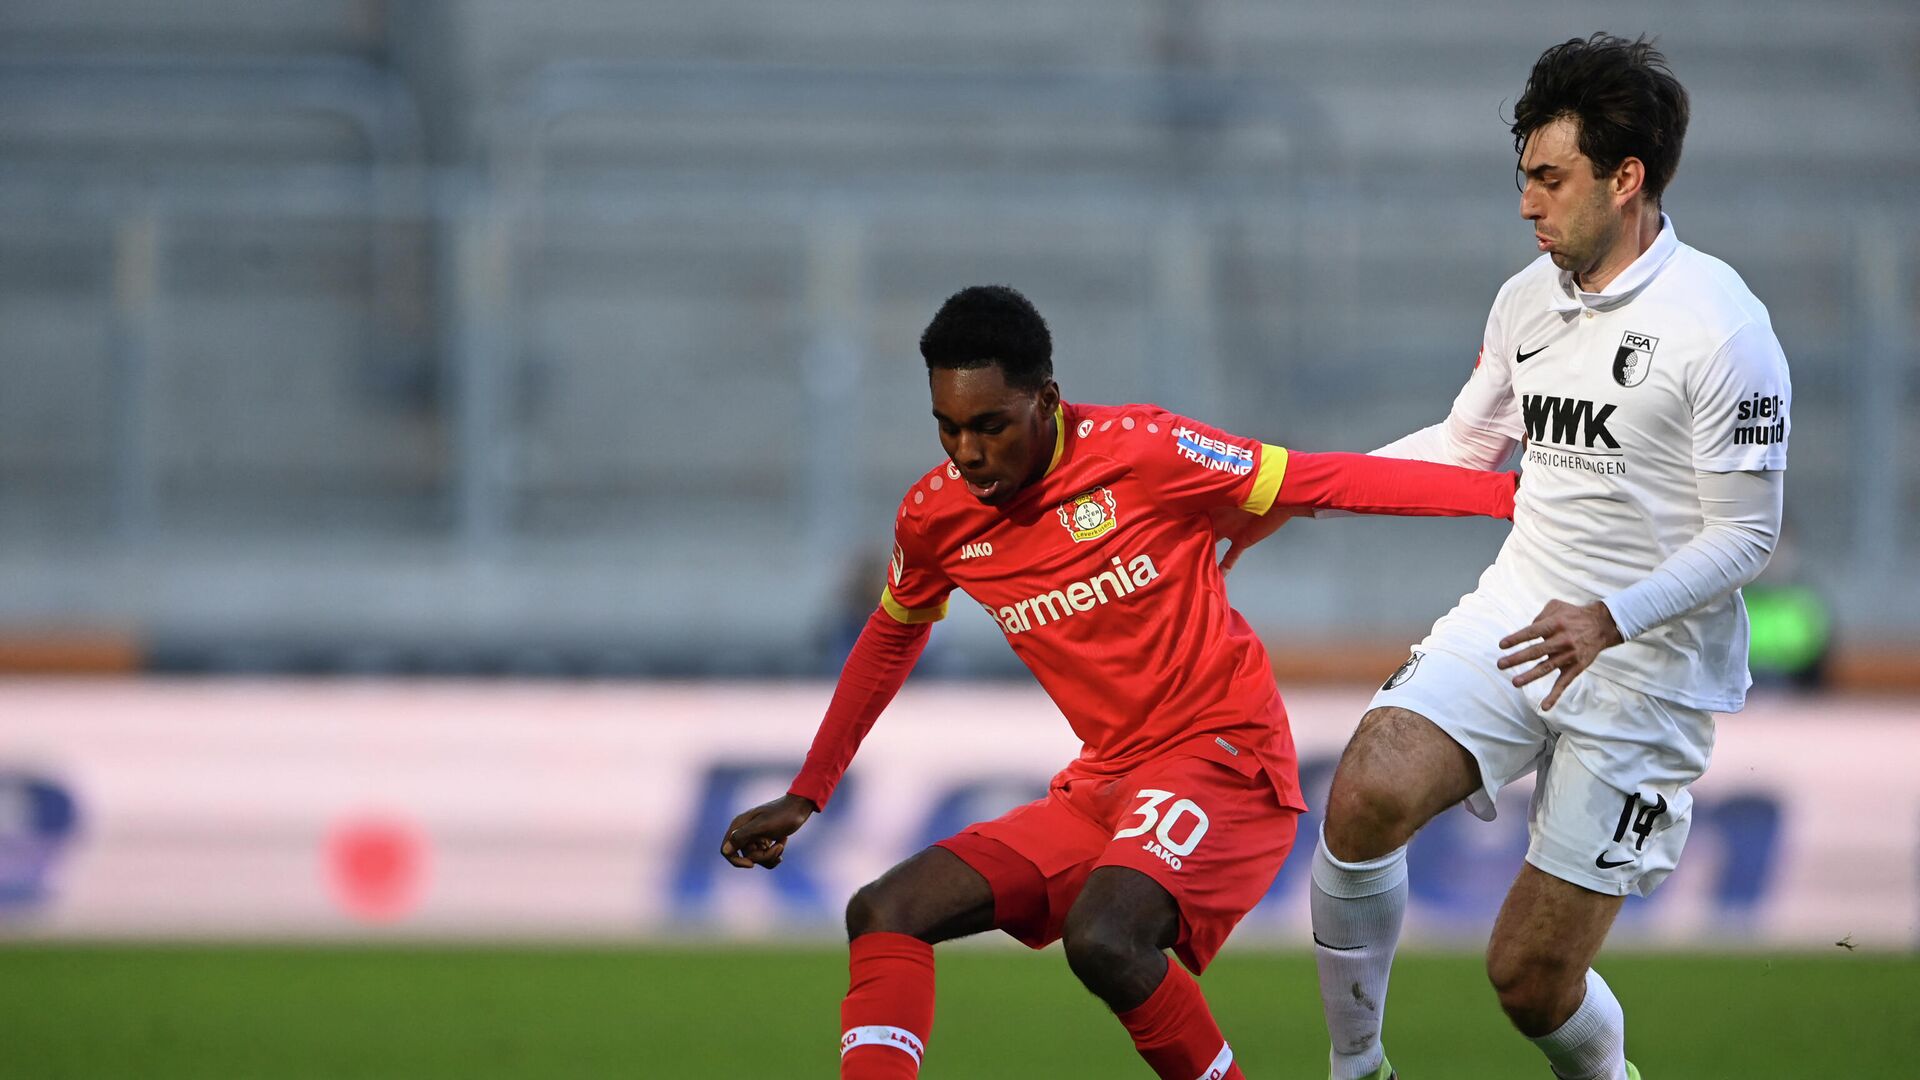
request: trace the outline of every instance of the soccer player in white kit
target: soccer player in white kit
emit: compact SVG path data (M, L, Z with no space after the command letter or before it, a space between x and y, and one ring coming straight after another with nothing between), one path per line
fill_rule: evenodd
M1787 365L1765 309L1728 265L1681 243L1659 200L1678 163L1689 112L1685 92L1650 43L1598 35L1551 47L1538 59L1514 114L1523 217L1534 225L1541 256L1497 292L1476 367L1443 423L1409 435L1376 453L1494 469L1521 447L1524 473L1512 532L1475 590L1439 621L1379 692L1343 754L1331 787L1312 872L1311 910L1334 1080L1393 1077L1380 1038L1390 967L1407 899L1405 844L1434 815L1461 800L1486 820L1503 785L1536 772L1528 853L1494 925L1486 965L1503 1010L1562 1078L1637 1078L1626 1059L1623 1008L1591 965L1627 893L1646 895L1675 867L1690 827L1689 785L1709 764L1716 713L1740 710L1748 684L1748 625L1738 589L1761 572L1778 536L1791 396Z

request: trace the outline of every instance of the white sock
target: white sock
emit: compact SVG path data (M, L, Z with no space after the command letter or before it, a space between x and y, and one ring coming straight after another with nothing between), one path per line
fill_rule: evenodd
M1330 1063L1332 1080L1356 1080L1378 1070L1385 1058L1381 1035L1389 974L1406 907L1408 892L1405 846L1375 860L1353 863L1342 863L1328 851L1323 834L1316 846L1312 864L1311 915L1323 1008L1331 1043Z
M1581 1005L1561 1027L1546 1035L1532 1040L1545 1054L1555 1075L1566 1080L1626 1080L1626 1062L1624 1051L1624 1012L1615 995L1597 972L1589 969L1586 975L1586 993Z

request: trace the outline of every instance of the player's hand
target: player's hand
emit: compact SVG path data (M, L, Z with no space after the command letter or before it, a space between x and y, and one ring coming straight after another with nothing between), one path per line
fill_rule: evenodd
M739 814L730 824L721 845L721 854L732 865L743 868L759 865L771 869L778 865L784 853L787 838L800 828L817 810L810 800L790 793Z
M1262 516L1236 508L1212 511L1211 516L1216 537L1228 539L1228 547L1219 564L1223 572L1231 570L1247 549L1279 530L1294 514L1277 507Z
M1559 600L1550 600L1531 624L1500 640L1499 647L1505 650L1536 639L1538 643L1500 658L1496 666L1504 670L1537 660L1538 665L1512 678L1514 686L1523 686L1556 671L1561 673L1540 706L1544 710L1551 709L1574 678L1588 667L1604 649L1622 643L1623 639L1609 610L1600 600L1580 607Z

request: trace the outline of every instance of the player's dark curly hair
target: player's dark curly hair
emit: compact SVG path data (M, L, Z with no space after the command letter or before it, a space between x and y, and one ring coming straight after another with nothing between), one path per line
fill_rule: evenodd
M1671 71L1664 55L1644 36L1631 40L1599 32L1586 39L1572 39L1547 49L1535 63L1522 96L1515 105L1512 131L1517 156L1535 131L1565 116L1579 121L1578 147L1591 161L1597 177L1609 175L1628 157L1638 158L1645 167L1644 189L1656 206L1678 166L1689 117L1689 97Z
M919 347L928 369L967 369L998 365L1010 387L1037 392L1053 375L1050 332L1044 319L1028 299L1010 286L992 285L968 287L948 297L922 334Z

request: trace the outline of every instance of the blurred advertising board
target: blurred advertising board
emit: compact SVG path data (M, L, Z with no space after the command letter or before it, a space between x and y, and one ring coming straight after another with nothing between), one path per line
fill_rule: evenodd
M796 837L778 871L732 869L716 853L732 814L782 791L803 756L830 690L826 685L17 680L0 684L0 937L769 939L832 936L849 893L902 857L970 822L1034 797L1078 746L1037 687L920 682L909 686L876 727L831 806ZM1696 816L1685 860L1653 899L1629 901L1615 939L1661 945L1911 948L1920 943L1920 714L1904 700L1764 696L1720 723L1714 765L1696 789ZM1504 793L1495 823L1448 811L1412 847L1410 941L1481 941L1525 851L1526 784ZM1317 803L1369 691L1308 689L1287 694L1309 798ZM1307 940L1305 841L1235 940L1300 946Z

